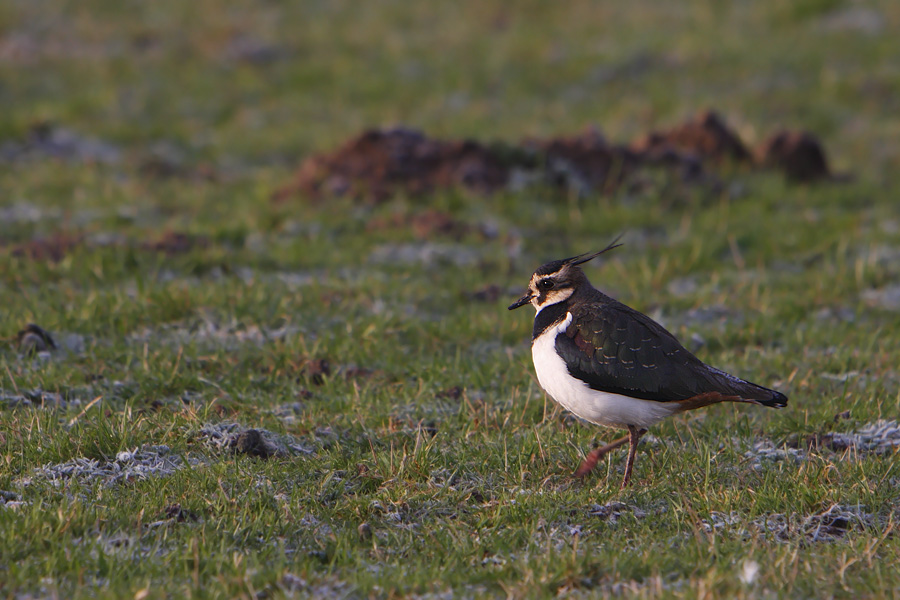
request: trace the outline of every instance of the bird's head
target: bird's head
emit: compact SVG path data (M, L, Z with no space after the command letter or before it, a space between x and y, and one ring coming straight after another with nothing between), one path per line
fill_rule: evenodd
M508 307L509 311L530 303L534 306L537 312L548 306L562 302L571 297L580 286L588 283L585 275L579 265L589 261L598 256L621 245L617 243L619 238L617 238L605 248L597 252L584 254L547 263L538 268L532 276L525 294Z

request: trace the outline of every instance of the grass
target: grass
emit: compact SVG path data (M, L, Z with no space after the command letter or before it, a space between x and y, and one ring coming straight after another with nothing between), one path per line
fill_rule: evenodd
M668 597L890 597L898 593L897 455L806 446L812 436L855 432L880 419L897 420L900 313L876 295L898 284L899 215L896 208L898 147L897 6L885 1L871 5L882 29L857 30L836 18L857 5L836 2L664 5L640 0L620 6L530 3L515 11L498 2L423 4L312 2L289 6L236 1L128 5L94 0L86 2L7 2L0 9L0 140L20 140L34 123L47 120L120 149L113 163L35 157L0 164L0 338L0 490L10 492L0 510L0 597L533 597L550 595ZM717 108L752 142L783 125L821 134L837 169L857 175L851 183L792 187L773 174L734 173L724 194L661 189L645 193L566 198L538 189L483 198L452 191L365 208L350 201L272 203L269 197L308 152L327 150L366 126L400 122L439 135L516 141L526 136L571 133L595 122L615 141L674 122L708 105ZM614 434L575 421L540 392L529 359L530 316L504 309L543 261L600 248L620 232L626 245L586 270L596 286L662 321L682 339L703 338L697 353L705 361L790 394L785 411L722 405L666 421L639 450L633 487L619 491L624 455L614 455L583 483L569 476L594 441ZM372 219L420 211L428 205L475 227L460 238L418 239L406 228L371 230ZM207 433L228 424L267 430L286 452L267 460L229 452ZM83 238L57 262L14 255L14 246L61 233ZM47 358L18 353L14 335L30 321L51 331L62 348ZM121 453L137 450L178 465L169 472L145 472ZM147 246L174 232L193 235L194 247L170 255ZM182 175L158 177L145 166L160 155ZM478 301L471 294L491 283L504 291L497 301ZM310 360L328 359L332 373L313 378ZM53 394L29 406L8 399Z

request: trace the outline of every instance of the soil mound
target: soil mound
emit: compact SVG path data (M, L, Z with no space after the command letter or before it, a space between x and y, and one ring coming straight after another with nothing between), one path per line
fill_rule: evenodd
M781 170L790 181L798 182L833 179L823 146L815 136L807 132L786 130L777 131L753 152L716 111L707 110L674 127L650 132L627 145L612 144L594 127L576 135L541 139L529 138L516 145L492 144L469 140L446 140L429 138L422 132L405 128L371 129L349 140L334 151L310 156L302 164L292 182L275 192L274 197L281 200L298 195L314 199L349 195L370 203L382 202L399 193L418 197L441 189L458 188L484 195L521 187L521 183L543 183L578 193L610 193L646 169L661 168L675 171L683 182L699 185L715 182L714 173L725 165L744 165L747 169L772 168Z
M756 155L757 162L762 166L782 169L789 180L800 182L806 182L832 178L831 171L822 145L818 138L809 132L783 130L774 134L766 140L757 148Z
M442 188L461 187L474 192L488 194L505 188L509 180L509 169L502 154L480 143L470 140L451 141L430 139L420 132L403 128L369 130L350 140L333 152L311 156L301 165L294 182L278 192L276 197L287 197L299 192L314 198L352 194L374 202L383 201L399 191L418 196Z

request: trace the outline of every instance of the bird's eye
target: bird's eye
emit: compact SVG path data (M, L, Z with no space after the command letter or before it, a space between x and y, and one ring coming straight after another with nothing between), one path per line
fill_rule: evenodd
M553 288L554 284L553 280L549 279L544 279L539 282L538 285L542 290L549 290Z

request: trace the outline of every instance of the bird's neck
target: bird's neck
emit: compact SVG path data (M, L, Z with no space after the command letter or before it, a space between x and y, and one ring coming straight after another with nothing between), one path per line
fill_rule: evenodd
M559 323L565 319L570 305L570 300L567 299L542 308L536 315L534 323L533 334L533 340L535 340L549 328Z

